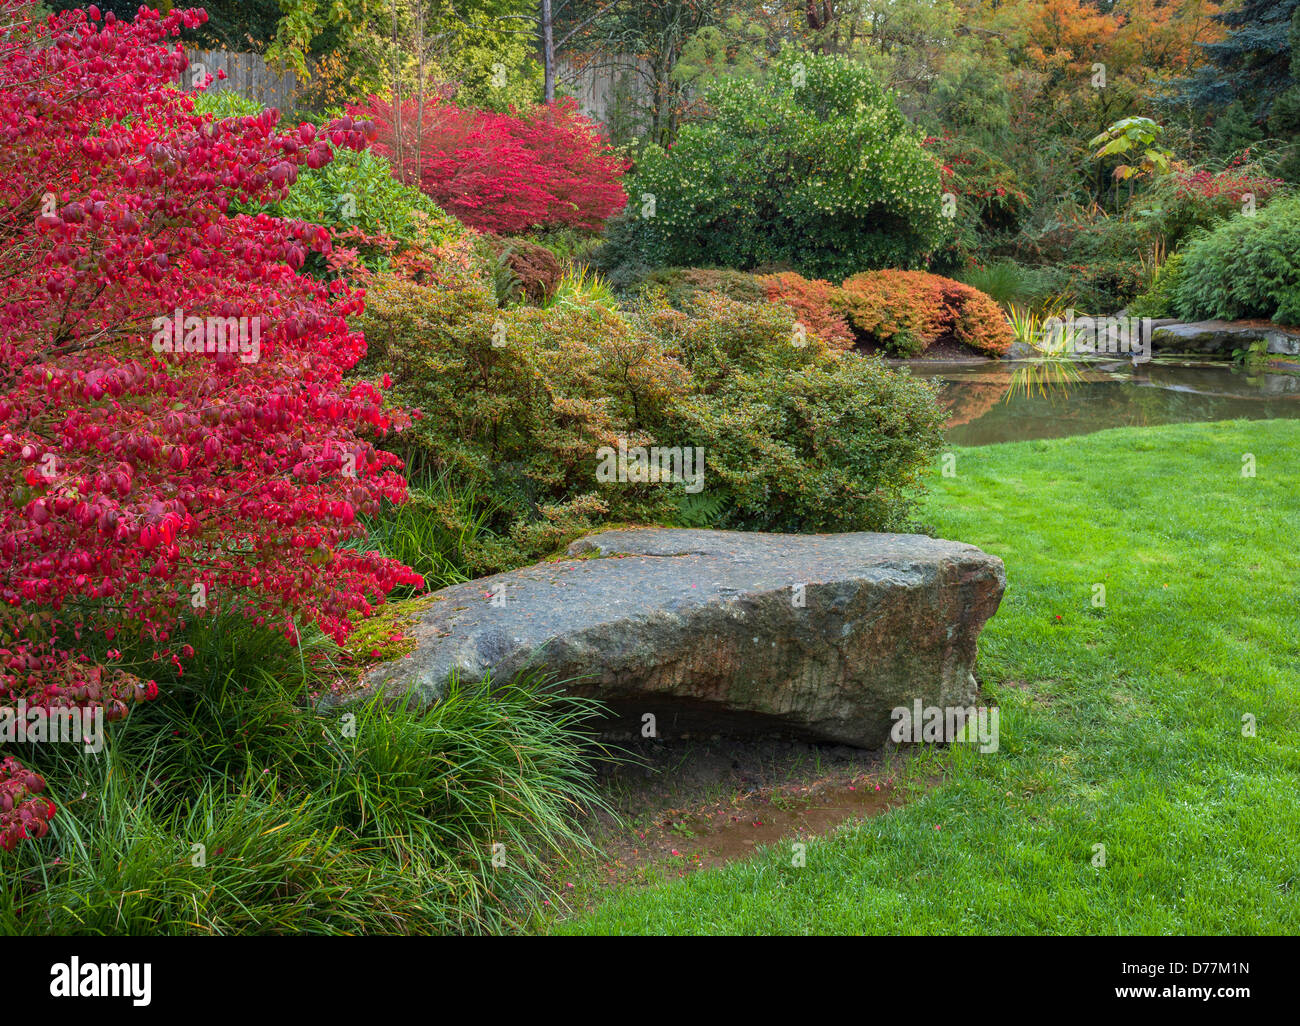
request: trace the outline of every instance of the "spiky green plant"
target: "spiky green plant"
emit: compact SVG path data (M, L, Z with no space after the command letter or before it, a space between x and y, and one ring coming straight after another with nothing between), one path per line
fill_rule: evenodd
M1081 380L1082 376L1073 359L1076 348L1076 335L1068 330L1047 330L1047 322L1062 315L1063 300L1058 297L1041 308L1035 309L1008 304L1007 315L1015 340L1031 347L1035 355L1015 367L1004 401L1009 402L1019 392L1027 397L1035 392L1044 397L1057 390L1068 396L1068 386Z
M467 581L470 575L465 556L481 537L491 533L489 525L497 509L491 501L483 499L474 491L454 481L449 472L418 468L408 473L408 500L399 506L385 503L381 514L367 521L368 537L356 546L363 551L375 551L400 561L424 576L426 588L431 590Z
M543 305L547 308L587 303L602 306L612 311L617 309L617 302L615 294L608 282L586 264L568 263L555 291Z

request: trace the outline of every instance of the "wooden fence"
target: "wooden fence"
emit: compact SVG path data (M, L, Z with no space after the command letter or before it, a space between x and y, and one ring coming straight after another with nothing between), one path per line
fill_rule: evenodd
M630 55L616 58L585 68L579 68L564 60L557 61L556 77L574 96L583 112L595 120L608 123L621 88L635 104L647 103L649 91L643 73L649 63Z
M190 66L183 76L183 85L191 88L210 73L214 78L207 91L213 94L230 91L255 100L267 107L275 107L284 111L293 110L297 87L297 79L293 70L280 74L270 69L260 54L223 51L187 50ZM227 78L218 80L218 72L225 70Z
M190 66L182 78L181 85L191 88L209 74L215 78L207 90L212 94L233 91L267 106L289 111L294 108L298 85L294 71L279 74L270 69L262 57L256 53L218 50L187 50ZM576 98L582 111L597 121L607 122L622 87L635 101L644 102L647 91L644 79L637 71L646 65L633 56L603 62L599 65L581 69L566 61L557 62L557 78ZM220 70L226 71L226 79L216 78Z

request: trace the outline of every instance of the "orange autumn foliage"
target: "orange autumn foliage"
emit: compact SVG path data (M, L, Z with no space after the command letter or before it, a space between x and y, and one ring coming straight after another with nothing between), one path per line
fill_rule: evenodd
M840 289L825 280L810 280L794 272L782 272L763 276L760 280L769 302L780 302L790 307L807 330L829 344L832 348L847 349L853 346L853 334L844 316L833 308L832 302Z
M856 274L845 281L835 304L855 330L869 341L900 356L916 356L940 340L956 341L986 355L999 356L1008 350L1013 340L1011 328L997 303L981 291L959 282L923 271L884 270Z

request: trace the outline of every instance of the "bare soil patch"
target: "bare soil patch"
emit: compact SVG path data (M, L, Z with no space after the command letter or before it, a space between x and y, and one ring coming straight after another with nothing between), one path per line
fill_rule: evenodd
M908 754L903 748L872 751L777 738L740 739L715 735L693 735L679 738L623 741L624 757L597 765L601 788L616 815L602 811L589 816L587 827L602 853L568 879L560 869L555 888L568 906L591 907L610 887L646 885L753 856L759 847L828 834L843 825L889 811L904 802L904 791L897 782Z

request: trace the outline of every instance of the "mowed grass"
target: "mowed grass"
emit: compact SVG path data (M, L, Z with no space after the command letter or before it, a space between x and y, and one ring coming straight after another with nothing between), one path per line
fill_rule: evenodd
M943 773L943 782L905 807L808 843L805 866L796 868L789 843L771 847L754 859L649 888L616 892L591 913L552 926L569 933L842 933L1246 934L1300 932L1300 421L1232 422L1107 431L1084 437L956 450L956 477L935 476L923 519L945 537L978 545L1005 560L1009 583L1000 610L981 636L978 671L986 697L1001 707L1001 750L987 755L960 743L921 759L916 774ZM1105 607L1093 606L1096 584L1105 584ZM1242 476L1246 453L1254 457L1255 477ZM1246 715L1254 718L1255 737L1242 736Z

